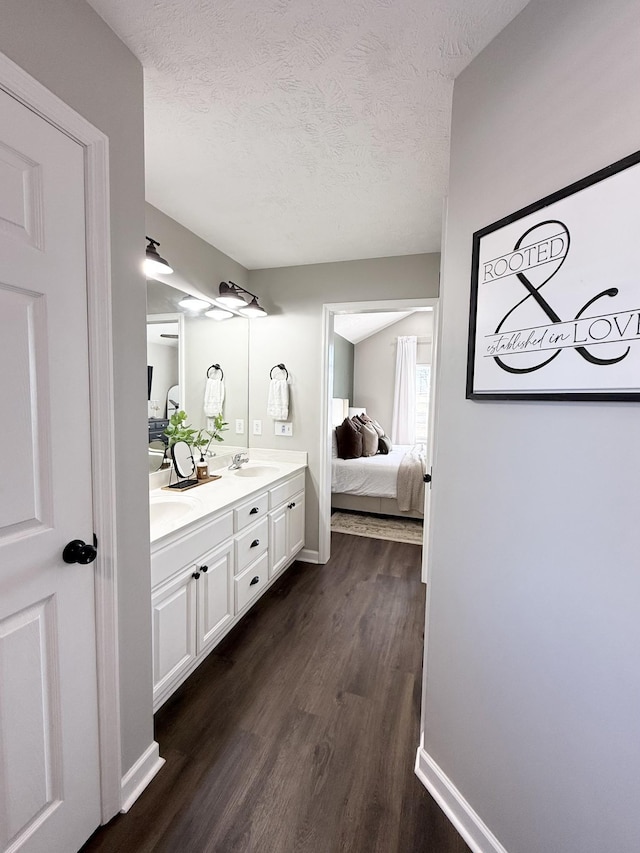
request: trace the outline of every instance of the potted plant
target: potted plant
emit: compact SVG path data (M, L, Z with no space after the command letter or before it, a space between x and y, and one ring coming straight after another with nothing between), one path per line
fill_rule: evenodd
M224 421L222 414L217 415L209 420L213 422L213 430L196 429L187 424L187 415L185 411L180 410L171 415L169 423L164 432L168 439L168 446L172 447L177 441L184 441L191 447L199 448L201 461L204 461L204 455L208 450L212 441L222 442L224 440L221 433L228 429L228 423Z

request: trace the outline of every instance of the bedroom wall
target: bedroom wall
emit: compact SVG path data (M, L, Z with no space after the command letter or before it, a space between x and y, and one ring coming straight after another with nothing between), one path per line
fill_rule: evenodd
M123 773L130 768L153 741L148 516L146 335L145 330L146 297L141 265L144 248L143 77L141 64L84 0L2 0L0 50L109 137L110 172L113 363L115 394L116 512L118 535L118 563L122 746Z
M455 816L470 825L472 819L428 764L433 761L509 852L634 853L640 849L640 767L639 569L637 531L640 514L640 404L603 402L478 402L465 400L466 346L473 232L639 149L640 5L634 0L532 0L524 10L455 81L447 232L443 269L439 404L433 496L434 509L424 713L424 768ZM475 825L478 851L502 851Z
M391 430L395 377L396 348L398 336L413 335L429 339L429 342L418 343L418 363L431 363L431 340L433 332L433 312L416 312L356 344L354 363L354 400L367 408L367 412L381 424L388 434Z
M263 419L262 436L250 436L250 446L305 450L309 455L309 469L307 473L306 516L307 548L317 552L319 520L318 492L320 443L326 432L321 422L322 306L327 303L438 296L440 255L429 254L249 271L249 288L256 293L270 314L267 318L250 322L250 349L249 420ZM290 415L293 425L293 437L274 436L273 423L266 415L269 367L278 362L286 363L291 375L291 402Z
M333 397L343 399L347 399L352 403L354 399L354 344L336 333L334 335L334 363L333 386Z

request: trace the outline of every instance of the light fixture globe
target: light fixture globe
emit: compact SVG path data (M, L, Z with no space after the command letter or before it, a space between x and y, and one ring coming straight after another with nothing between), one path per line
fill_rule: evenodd
M181 307L187 310L196 312L211 308L211 303L202 299L189 296L183 299L177 304Z
M205 311L204 316L217 321L222 321L233 317L235 315L233 313L224 309L220 307L214 306L209 310Z
M166 260L159 255L156 247L160 245L159 242L152 239L146 236L148 243L146 250L146 255L144 263L144 269L146 274L151 276L160 275L165 275L173 273L173 269Z
M243 308L238 309L238 313L239 313L248 318L255 319L267 316L267 313L259 304L256 297L254 296L251 302Z
M219 286L219 295L216 299L216 302L223 305L238 309L247 305L246 301L240 294L240 288L232 282L221 282Z

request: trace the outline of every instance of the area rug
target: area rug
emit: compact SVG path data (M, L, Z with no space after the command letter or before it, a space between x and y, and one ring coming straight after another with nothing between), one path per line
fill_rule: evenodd
M346 534L413 544L422 544L423 532L423 523L421 519L386 517L365 514L336 511L331 515L331 530L337 532Z

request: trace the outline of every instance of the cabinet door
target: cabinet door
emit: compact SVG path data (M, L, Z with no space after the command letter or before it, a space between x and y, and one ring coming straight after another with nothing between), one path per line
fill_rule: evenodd
M288 558L292 557L300 551L304 545L305 521L305 510L304 491L295 496L287 506L287 552Z
M201 575L197 580L197 650L198 654L218 637L233 617L233 545L231 541L227 546L204 557L198 563L196 570Z
M269 533L269 578L273 577L283 568L287 561L288 557L287 535L288 517L289 511L286 505L274 511L269 515L269 522L270 526Z
M196 584L192 576L193 568L185 571L172 581L160 587L152 597L153 643L153 668L154 698L159 694L191 664L196 654Z

